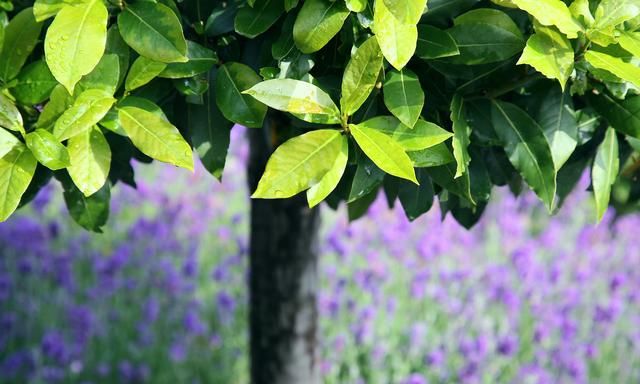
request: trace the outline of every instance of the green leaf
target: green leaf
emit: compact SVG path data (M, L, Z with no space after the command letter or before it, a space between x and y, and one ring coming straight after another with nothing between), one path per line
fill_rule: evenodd
M386 174L369 159L362 151L357 151L357 167L350 188L347 203L351 203L368 195L375 189L382 184Z
M383 64L383 56L381 52L377 41L375 37L371 37L359 47L348 63L342 81L342 92L340 101L342 113L350 116L358 110L366 100L375 86Z
M284 5L286 12L288 12L297 7L299 0L284 0Z
M595 21L590 9L590 0L575 0L570 4L569 8L572 15L576 20L580 21L583 27L588 27L592 26Z
M18 145L0 159L0 222L4 222L15 210L18 206L22 197L30 183L34 175L37 164L36 160L26 146L22 145Z
M168 163L191 170L193 170L193 158L191 148L181 135L175 126L153 113L140 108L127 106L118 109L119 118L123 128L135 146L142 152L148 156L160 161Z
M112 54L116 54L118 57L119 66L118 64L119 73L118 88L123 83L129 67L130 53L130 48L122 38L117 25L113 25L108 29L107 36L107 41L105 51L105 56Z
M390 116L378 116L358 124L367 128L377 130L387 135L400 145L406 151L418 151L435 146L443 142L452 137L452 134L435 124L420 119L412 129L400 122L397 118Z
M640 3L636 0L602 0L598 6L595 13L595 18L594 29L599 30L604 30L608 28L617 26L640 15Z
M416 49L418 34L416 25L412 24L405 24L397 20L385 5L383 1L375 1L373 29L384 56L391 65L398 70L404 68L414 54Z
M3 157L17 146L22 144L20 140L16 136L4 129L0 127L0 158Z
M35 131L28 133L25 137L26 145L31 151L34 157L43 165L52 170L57 170L65 168L70 165L70 161L69 154L66 147L60 143L60 141L48 131L41 129L36 129Z
M234 22L235 30L238 34L245 36L249 38L253 38L267 31L280 17L284 12L284 7L283 0L258 0L256 6L246 6L240 9L237 14Z
M79 95L71 107L62 114L55 123L53 134L61 141L68 139L89 129L100 121L107 113L115 101L113 97L101 90L88 90Z
M45 20L56 15L67 3L66 1L62 0L35 0L33 7L33 12L36 21L40 22ZM69 3L73 3L71 0Z
M631 96L624 100L615 99L606 93L598 95L589 94L587 99L592 107L608 121L609 125L620 132L635 138L640 138L640 96Z
M125 82L125 90L130 91L140 87L148 83L164 71L168 64L149 59L143 56L139 56L132 64L126 79Z
M222 175L230 142L230 134L233 123L225 119L218 107L216 103L215 84L217 69L213 68L208 75L209 87L203 96L203 104L187 103L187 124L189 128L192 143L204 166L213 176L220 180Z
M344 139L339 131L324 129L309 132L291 139L278 147L274 152L267 163L265 171L252 197L269 199L290 197L315 185L332 169L337 158L342 155Z
M87 230L99 233L102 233L101 227L105 225L108 219L109 214L110 196L110 186L106 182L103 187L97 192L87 197L77 188L71 180L65 180L62 182L64 189L63 196L68 210L71 216L79 225Z
M98 127L95 126L90 129L69 139L68 146L70 161L70 165L67 170L74 183L85 196L91 196L102 188L106 182L111 165L111 150L106 139Z
M293 35L296 46L304 53L312 53L317 51L324 47L341 29L350 12L343 1L317 0L306 0L297 16L293 29Z
M457 163L455 178L461 177L463 174L468 172L468 167L471 160L468 150L470 143L471 129L465 115L464 102L460 94L455 94L452 100L450 109L451 111L451 119L453 123L453 153Z
M572 114L572 101L571 96L568 90L563 92L558 87L551 87L539 93L540 102L532 114L543 130L550 145L551 150L556 170L559 171L573 153L577 145L578 129L578 124L575 118Z
M127 96L121 100L113 107L109 111L99 123L99 125L119 135L126 137L127 135L122 126L122 124L119 118L118 109L119 108L127 106L132 107L136 107L145 110L154 114L163 120L168 121L168 119L161 108L153 102L148 99L134 96Z
M54 89L49 97L49 101L41 112L35 125L38 128L46 129L51 131L58 118L70 107L73 101L71 96L63 86L59 84Z
M621 32L620 37L619 35L618 41L620 45L624 49L636 57L640 57L640 32Z
M15 131L24 132L23 121L22 117L19 111L12 101L0 92L0 127Z
M592 51L587 51L585 54L585 59L594 67L605 70L622 79L631 83L637 87L640 87L640 68L632 64L624 62L623 60L603 53Z
M445 165L426 168L425 169L433 181L444 189L466 200L475 207L476 203L471 193L471 184L470 173L466 173L461 177L456 178L455 176L457 165L453 162Z
M255 128L261 127L267 111L267 107L250 96L243 94L245 91L259 83L261 79L251 68L243 64L237 63L226 63L219 68L216 81L216 101L219 108L226 119L245 126Z
M312 84L302 81L290 79L275 79L261 82L244 92L272 108L283 111L301 115L318 115L327 117L327 124L340 124L340 112L330 96L318 87Z
M418 78L416 74L410 70L405 68L405 69L398 71L393 70L387 73L383 88L384 102L391 113L398 118L401 122L409 127L413 127L419 119L424 106L425 96Z
M452 153L449 149L446 144L442 143L431 147L417 151L411 151L407 153L416 169L417 168L436 167L449 164L455 162L455 159Z
M108 94L111 95L115 94L119 84L120 74L119 57L115 54L104 54L94 69L80 80L75 87L74 96L77 97L86 90L93 89L102 90ZM126 71L126 66L121 70Z
M574 69L574 51L570 41L563 34L556 32L553 28L538 27L535 32L529 39L521 57L517 64L529 64L548 78L558 80L563 90Z
M319 182L307 190L307 198L309 207L313 208L321 202L336 188L342 177L346 168L349 155L349 151L348 140L346 136L340 135L341 146L340 151L337 155L332 167L327 172L320 180Z
M353 12L363 12L366 8L368 1L369 0L346 0L346 5L349 10Z
M128 45L141 55L153 60L166 63L181 62L187 62L187 45L180 21L172 10L163 4L141 1L132 4L128 4L124 11L118 15L118 25L121 36Z
M533 190L545 204L549 211L553 209L556 191L556 172L550 147L544 133L538 124L524 111L512 104L495 101L492 104L492 118L494 127L498 136L502 141L506 152L512 164L520 173Z
M168 78L183 78L190 77L209 71L214 65L218 63L218 59L213 51L189 40L187 43L188 47L187 54L188 62L184 63L169 63L159 77Z
M418 37L416 50L415 54L420 58L425 60L448 57L459 55L460 52L454 39L449 33L429 25L418 25Z
M419 185L417 185L405 182L401 183L398 192L398 197L400 201L407 218L411 221L413 221L425 213L429 211L433 204L434 194L433 184L426 170L422 169L418 169L416 172L419 183Z
M592 180L596 207L597 221L601 221L608 207L610 198L612 185L615 183L619 170L620 163L619 156L618 142L615 130L610 127L606 133L604 140L598 148L592 170Z
M26 8L12 18L12 20L4 28L4 39L0 56L0 79L6 83L16 77L24 64L36 45L42 28L42 23L37 23L34 17L32 8Z
M38 104L46 100L58 83L53 76L45 62L41 59L30 64L20 72L17 83L10 91L19 103L27 105L33 105Z
M578 37L578 33L583 30L573 17L567 5L562 0L510 0L519 8L534 16L539 23L546 26L556 26L563 34L572 39Z
M397 143L384 133L377 130L369 128L363 125L353 125L349 125L350 131L358 145L367 156L381 169L387 173L413 182L418 184L412 162L400 144Z
M383 0L386 8L393 14L398 21L405 24L417 24L419 21L427 6L427 0Z
M515 22L506 13L493 9L476 9L457 17L454 21L455 26L448 31L456 42L460 55L450 58L451 62L457 64L474 65L494 63L508 59L521 52L525 44L522 34Z
M63 8L56 16L48 30L45 39L45 55L46 61L54 77L72 94L76 84L83 76L91 72L100 60L105 50L107 34L108 11L101 0L90 0L76 5L70 5Z
M229 2L223 2L215 8L207 19L205 26L205 32L207 36L217 36L234 31L234 22L238 9L238 3L234 0Z

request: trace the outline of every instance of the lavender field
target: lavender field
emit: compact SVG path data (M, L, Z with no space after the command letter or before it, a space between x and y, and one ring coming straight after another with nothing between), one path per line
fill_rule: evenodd
M640 217L615 218L612 212L596 227L586 179L559 214L551 218L531 193L514 200L505 190L495 190L497 198L477 227L468 232L448 217L442 222L438 209L410 224L399 207L390 211L381 195L367 218L348 224L345 213L323 208L321 313L322 371L325 384L530 383L640 383ZM243 166L247 150L238 129L223 183L218 183L201 168L193 174L157 164L139 166L138 191L119 184L114 190L111 219L103 235L89 235L70 221L54 184L39 195L35 204L0 226L0 383L248 383L246 270L248 203Z

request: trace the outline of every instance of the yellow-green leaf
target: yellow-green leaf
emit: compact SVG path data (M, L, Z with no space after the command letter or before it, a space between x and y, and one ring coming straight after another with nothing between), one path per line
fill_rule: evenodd
M369 128L363 125L355 125L353 124L349 126L351 134L352 134L358 145L367 156L381 169L387 173L413 182L418 184L412 162L401 145L396 142L384 133L375 129Z
M342 177L346 168L348 157L348 140L346 136L340 135L340 141L342 142L340 150L331 168L322 178L319 182L307 190L307 199L310 207L312 208L317 205L322 201L336 188Z
M26 144L36 159L42 164L48 168L53 170L57 170L65 168L70 165L69 154L66 147L60 143L58 139L48 131L41 129L36 129L35 131L28 133L25 137Z
M107 9L101 0L90 0L76 5L69 5L63 8L56 16L48 30L45 39L45 59L53 75L72 95L76 84L84 75L91 72L101 59L106 46L108 13Z
M391 65L400 70L407 64L415 52L416 48L418 35L416 24L406 24L401 22L388 10L383 1L375 1L374 18L373 30L377 39L384 56Z
M631 83L637 87L640 87L640 68L632 64L625 62L621 59L602 53L594 51L587 51L585 54L585 59L594 67L607 71L620 78Z
M378 116L361 123L359 125L382 132L391 138L401 146L406 151L418 151L433 147L445 141L453 136L451 132L447 131L433 123L421 119L411 128L401 123L396 117L390 116Z
M23 124L23 120L21 115L19 111L12 101L0 92L0 127L15 131L24 131Z
M427 0L383 0L387 9L401 22L407 24L417 24L419 21L427 6Z
M618 40L619 44L627 51L637 58L640 58L640 32L622 32Z
M562 34L552 28L542 27L538 27L533 35L529 39L521 57L517 64L526 64L530 65L543 74L545 77L558 80L563 90L574 69L574 51L570 41Z
M70 165L67 170L74 183L82 193L86 196L92 195L102 188L106 181L109 173L111 162L111 151L108 142L98 127L95 126L90 129L69 139L67 147L69 152L70 160Z
M337 157L341 155L344 141L340 132L336 130L323 129L309 132L291 139L279 146L273 153L268 162L264 173L252 197L270 199L291 197L319 183L322 179L333 167Z
M330 96L318 87L312 84L302 81L290 79L275 79L258 83L248 90L243 92L250 95L261 102L272 108L282 111L302 115L317 115L326 116L328 124L340 124L340 112Z
M125 82L125 88L128 92L146 84L159 75L167 66L167 64L149 59L143 56L139 56L131 66Z
M516 6L532 15L541 24L547 26L555 26L568 37L572 39L578 37L578 32L582 31L580 24L574 19L567 5L562 0L511 0Z
M383 63L383 56L375 37L371 37L359 47L351 58L345 70L342 82L342 93L340 101L342 112L348 115L355 113L364 103L375 86L377 80Z
M21 144L20 140L13 134L2 128L0 128L0 157L2 157L13 149L17 146Z
M4 222L15 210L18 206L22 196L29 185L34 175L37 164L37 161L26 146L21 144L14 148L0 159L0 222Z
M160 161L168 163L191 170L193 170L193 156L191 148L181 135L177 128L162 118L151 112L135 107L127 107L118 108L119 119L124 130L135 146L142 152L148 156Z
M68 139L87 130L100 121L107 113L115 101L109 94L101 90L87 90L78 96L74 104L59 117L55 124L53 132L56 137L61 141Z

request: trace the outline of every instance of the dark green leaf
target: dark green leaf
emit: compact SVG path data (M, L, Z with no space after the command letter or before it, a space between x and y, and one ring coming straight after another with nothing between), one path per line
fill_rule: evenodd
M169 7L156 3L142 1L128 5L118 17L118 25L121 36L128 45L141 55L153 60L167 63L188 61L187 54L187 44L184 37L180 21Z
M494 101L492 105L492 118L497 135L502 141L506 152L513 166L520 172L524 179L545 204L549 211L553 211L556 191L556 172L550 147L541 127L524 111L512 104Z
M220 67L218 72L215 87L217 104L220 110L227 120L249 127L257 128L261 127L267 111L267 107L249 95L242 93L260 82L260 77L249 67L243 64L237 63L227 63Z

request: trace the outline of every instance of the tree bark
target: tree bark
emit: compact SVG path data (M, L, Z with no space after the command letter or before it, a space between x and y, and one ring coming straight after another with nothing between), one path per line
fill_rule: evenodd
M303 194L293 198L281 200L251 199L250 256L250 328L251 374L253 384L319 384L317 336L317 288L318 284L317 253L319 219L318 210L308 208ZM269 115L266 120L264 129L249 129L250 155L248 170L249 190L254 191L263 172L268 158L274 147L273 143L278 122L277 116Z

